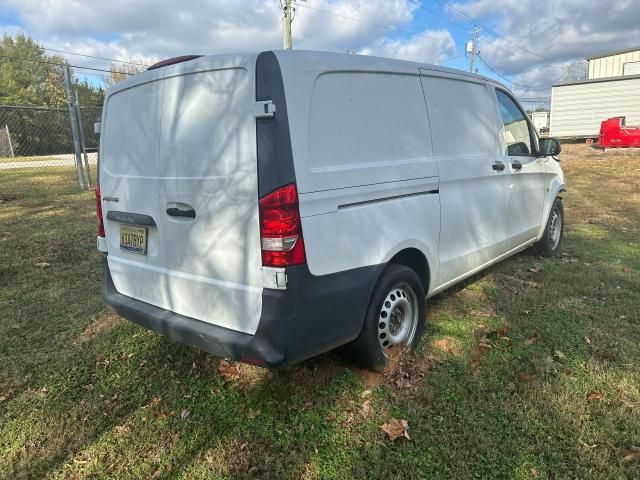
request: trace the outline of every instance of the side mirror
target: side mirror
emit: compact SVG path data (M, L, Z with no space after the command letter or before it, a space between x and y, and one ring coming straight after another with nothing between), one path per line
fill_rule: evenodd
M541 138L539 142L539 156L550 156L554 157L560 154L561 150L561 146L559 141L555 138Z

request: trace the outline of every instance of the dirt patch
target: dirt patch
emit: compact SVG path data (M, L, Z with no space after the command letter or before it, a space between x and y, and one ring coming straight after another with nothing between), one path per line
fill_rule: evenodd
M462 350L455 340L450 338L446 337L433 342L433 347L437 350L441 352L453 355L458 355L462 353Z
M373 387L385 384L389 385L397 389L409 392L417 392L423 381L430 367L432 357L419 354L405 347L399 347L388 350L389 363L383 372L378 373L362 369L354 369L354 371L364 382L366 387ZM451 348L454 348L451 342Z
M93 340L100 335L113 329L121 320L119 316L112 312L109 311L100 315L91 322L76 338L75 343L83 344Z
M417 393L420 389L429 370L432 358L431 356L426 356L419 354L414 351L406 349L404 350L398 349L399 352L395 361L385 373L385 379L386 383L399 390L401 390L410 395Z
M216 374L227 384L236 386L240 388L244 388L256 386L264 383L273 373L270 369L224 359L215 362L216 358L208 355L206 360L212 359L215 365L205 365L205 368L210 368L215 369Z

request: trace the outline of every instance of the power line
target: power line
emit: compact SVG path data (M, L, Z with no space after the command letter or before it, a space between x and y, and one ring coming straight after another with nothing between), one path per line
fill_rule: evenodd
M470 22L471 23L475 26L479 26L484 27L476 22L476 21L465 14L458 9L442 0L436 0L440 3L447 9L454 12L455 13L460 17L466 21Z
M465 57L465 54L461 54L453 57L448 58L439 62L441 64L447 63L447 62L455 60L461 58Z
M302 7L319 12L331 15L345 19L386 29L391 30L403 32L414 36L417 32L412 32L390 25L386 25L368 21L360 19L356 17L352 17L341 14L334 11L322 9L310 6L302 3L298 3L297 6Z
M481 27L485 30L494 34L495 36L504 38L504 35L485 25L477 21L475 18L468 16L459 10L443 0L436 0L440 3L446 8L456 13L467 21L475 26ZM555 61L541 55L525 47L518 43L512 42L521 49L549 63L555 63ZM507 53L513 54L513 52L511 51ZM499 46L495 48L501 49Z
M433 15L463 31L467 32L468 28L450 19L443 15L441 15L435 11L428 8L423 5L421 4L423 3L418 3L417 5L420 9L432 14Z
M502 74L497 71L479 54L475 55L481 60L484 65L490 69L493 73L514 86L531 90L536 90L547 89L554 85L552 84L541 86L533 86L521 84L513 81L509 79Z
M54 52L61 53L83 57L88 58L103 60L112 62L129 64L139 66L143 66L148 67L149 65L143 63L131 62L133 61L118 60L105 57L96 56L74 52L56 49L41 46L40 48L44 50Z
M0 55L0 58L4 58L22 61L35 63L52 65L59 66L67 66L77 69L94 71L110 73L116 73L126 75L132 75L129 73L120 71L103 69L91 67L85 67L62 63L43 60L33 59L29 59L4 55Z

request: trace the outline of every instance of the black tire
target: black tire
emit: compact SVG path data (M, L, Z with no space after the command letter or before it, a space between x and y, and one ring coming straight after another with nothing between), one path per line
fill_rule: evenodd
M355 363L363 368L378 372L382 372L389 363L389 359L385 351L391 348L397 348L398 344L389 343L398 340L406 327L402 326L407 312L410 312L410 317L416 319L410 321L411 326L407 331L402 343L412 349L417 346L424 331L426 308L425 289L419 277L415 271L405 266L391 263L382 274L374 290L366 313L362 330L358 338L346 347L346 351ZM397 317L401 318L397 337L393 336L393 323ZM399 303L390 304L391 297ZM388 323L383 320L382 315L389 319ZM385 337L389 345L384 347ZM400 297L396 296L396 292L401 293ZM412 306L405 308L405 303Z
M557 197L552 205L542 238L536 243L534 248L539 255L546 257L551 257L555 256L559 253L563 235L564 223L564 214L562 201L561 197Z

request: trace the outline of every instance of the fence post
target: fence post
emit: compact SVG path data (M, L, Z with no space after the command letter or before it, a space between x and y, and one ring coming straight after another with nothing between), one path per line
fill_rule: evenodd
M84 158L84 164L86 172L87 187L90 188L92 183L91 178L89 162L87 153L86 149L86 145L83 125L78 93L77 89L75 89L75 104L76 114L78 122L81 146L82 151Z
M11 140L9 129L7 124L5 124L5 127L8 143L12 159L13 158L15 157Z
M73 101L71 83L71 76L69 64L65 64L64 69L64 73L65 87L71 127L71 131L73 139L73 143L75 155L78 182L80 190L85 190L85 186L79 137L78 130L78 123L76 117L76 113L73 105Z

